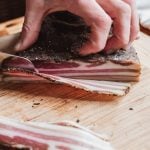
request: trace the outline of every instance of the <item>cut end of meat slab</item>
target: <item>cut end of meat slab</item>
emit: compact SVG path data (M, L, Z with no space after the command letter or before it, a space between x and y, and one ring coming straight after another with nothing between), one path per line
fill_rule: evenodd
M74 79L61 77L57 76L49 75L37 72L34 72L30 70L28 70L17 68L9 68L3 70L3 75L1 78L2 81L9 82L36 82L34 83L43 82L48 83L48 82L57 84L61 84L86 91L89 92L97 94L103 99L107 100L111 100L115 98L117 97L115 96L123 96L127 94L128 93L131 86L131 84L122 82L103 81L92 80Z
M2 117L0 117L0 148L10 150L37 150L35 149L43 150L47 150L51 149L56 150L94 150L92 149L101 150L113 150L109 142L105 140L106 139L102 136L95 133L75 123L67 122L50 123L30 122L26 123L7 119Z
M140 74L141 70L140 63L135 50L134 48L131 48L127 50L119 50L114 54L106 56L105 56L101 54L96 54L94 55L81 58L80 57L60 62L55 62L50 60L48 61L32 61L33 63L40 73L49 74L63 77L79 79L101 80L112 81L138 81L139 79Z

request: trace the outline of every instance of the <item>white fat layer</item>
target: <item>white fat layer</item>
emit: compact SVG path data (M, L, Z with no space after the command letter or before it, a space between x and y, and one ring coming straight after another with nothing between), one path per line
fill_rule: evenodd
M127 86L128 87L132 85L130 83L120 82L108 81L104 81L90 80L86 80L78 79L78 81L82 80L81 81L89 82L87 83L92 82L93 82L93 81L97 83L105 84L110 85L114 85L114 84L118 86ZM72 80L74 80L73 78Z
M77 88L84 89L88 91L101 93L102 95L102 93L107 94L115 94L121 96L125 94L127 89L130 87L125 84L123 86L123 82L122 84L121 87L120 85L119 87L117 82L112 82L111 86L109 81L109 85L108 83L107 85L108 82L104 82L106 83L100 81L88 80L83 80L71 79L59 77L55 77L51 76L54 80L59 81L61 83L62 83L73 86ZM28 79L23 78L19 78L22 80L29 81L32 79L30 78L26 78ZM11 78L13 77L8 78L9 77L2 79L8 81L13 79ZM39 80L40 82L40 77ZM15 77L14 78L15 80Z
M107 88L112 89L118 90L116 89L121 90L126 90L127 87L130 87L130 84L123 84L125 85L121 84L123 85L117 85L116 82L112 82L112 84L110 84L111 82L109 84L98 81L96 81L92 80L94 81L88 80L89 81L85 80L78 80L78 82L87 84L99 87Z
M106 93L111 94L113 93L117 95L124 95L125 93L125 91L121 89L119 90L116 89L116 90L112 88L107 89L109 88L107 87L108 88L104 87L102 88L100 85L99 87L97 86L86 84L86 82L83 83L79 82L81 80L77 81L79 80L74 80L70 79L62 78L61 82L66 83L68 83L72 85L73 86L84 89L89 91L93 91L94 93L94 91L100 93L98 92L102 93Z
M98 134L78 124L71 121L63 121L61 122L57 122L53 123L55 122L52 123L48 122L50 123L42 122L28 122L26 123L32 126L39 127L45 129L49 129L47 130L52 129L53 129L54 125L57 125L58 126L57 130L58 128L57 132L60 132L59 129L60 128L65 127L65 131L66 130L65 132L64 129L60 129L62 130L60 131L64 133L67 132L68 134L72 134L72 133L76 135L78 132L79 131L71 132L73 131L69 129L72 128L80 129L80 133L82 131L84 131L84 134L88 134L88 135L90 134L95 136L105 141L107 141L106 134L105 136L102 134ZM64 124L65 125L60 125L60 123Z

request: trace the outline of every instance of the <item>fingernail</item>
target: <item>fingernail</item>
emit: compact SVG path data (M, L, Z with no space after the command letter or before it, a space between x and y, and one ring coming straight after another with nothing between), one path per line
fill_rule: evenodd
M141 34L139 32L136 38L136 40L140 39Z
M114 49L106 50L106 48L103 52L106 54L111 54L115 52L115 50Z
M15 51L20 51L21 49L22 42L20 40L15 46L15 48L14 46Z
M132 46L132 42L129 43L129 44L124 47L124 49L128 49Z
M130 45L128 45L124 47L124 49L128 49L132 46Z

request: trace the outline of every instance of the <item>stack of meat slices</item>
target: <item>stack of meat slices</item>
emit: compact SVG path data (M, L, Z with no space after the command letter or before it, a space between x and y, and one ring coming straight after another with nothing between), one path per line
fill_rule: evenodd
M130 84L124 82L134 81L138 81L139 79L141 69L139 60L135 49L131 47L125 50L121 49L110 55L106 55L105 53L101 52L100 53L87 56L78 56L78 50L89 40L90 34L90 27L86 26L85 22L79 17L67 12L58 12L48 16L44 21L39 36L38 41L29 48L27 50L16 53L13 52L12 49L6 50L8 47L12 46L18 35L11 35L0 38L0 49L2 49L4 53L0 53L1 69L1 81L28 81L45 82L50 81L52 82L65 84L88 91L92 92L96 92L100 94L123 96L129 91ZM5 53L12 53L12 51L14 55L9 55Z
M91 92L97 93L103 95L103 94L109 96L122 96L129 92L130 84L128 83L121 82L107 81L102 81L86 79L79 79L67 78L55 75L48 73L42 72L37 68L35 68L35 66L32 62L25 58L0 52L1 68L1 81L22 82L32 82L30 81L39 82L48 82L60 84L65 84L65 85L84 90Z
M72 59L65 61L64 60L57 62L53 60L37 60L32 57L31 59L30 59L35 66L36 69L41 73L49 74L59 76L71 78L82 79L100 80L115 81L137 81L139 80L140 70L140 65L139 60L135 51L133 47L129 49L125 50L119 50L114 54L106 56L101 54L98 54L81 58ZM59 56L59 52L57 56L58 58ZM54 56L55 55L51 56L54 57Z

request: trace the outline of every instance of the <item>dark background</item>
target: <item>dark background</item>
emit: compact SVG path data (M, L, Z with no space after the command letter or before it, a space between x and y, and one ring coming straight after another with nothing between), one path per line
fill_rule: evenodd
M0 22L8 21L8 20L16 18L24 15L25 11L25 0L0 0Z

